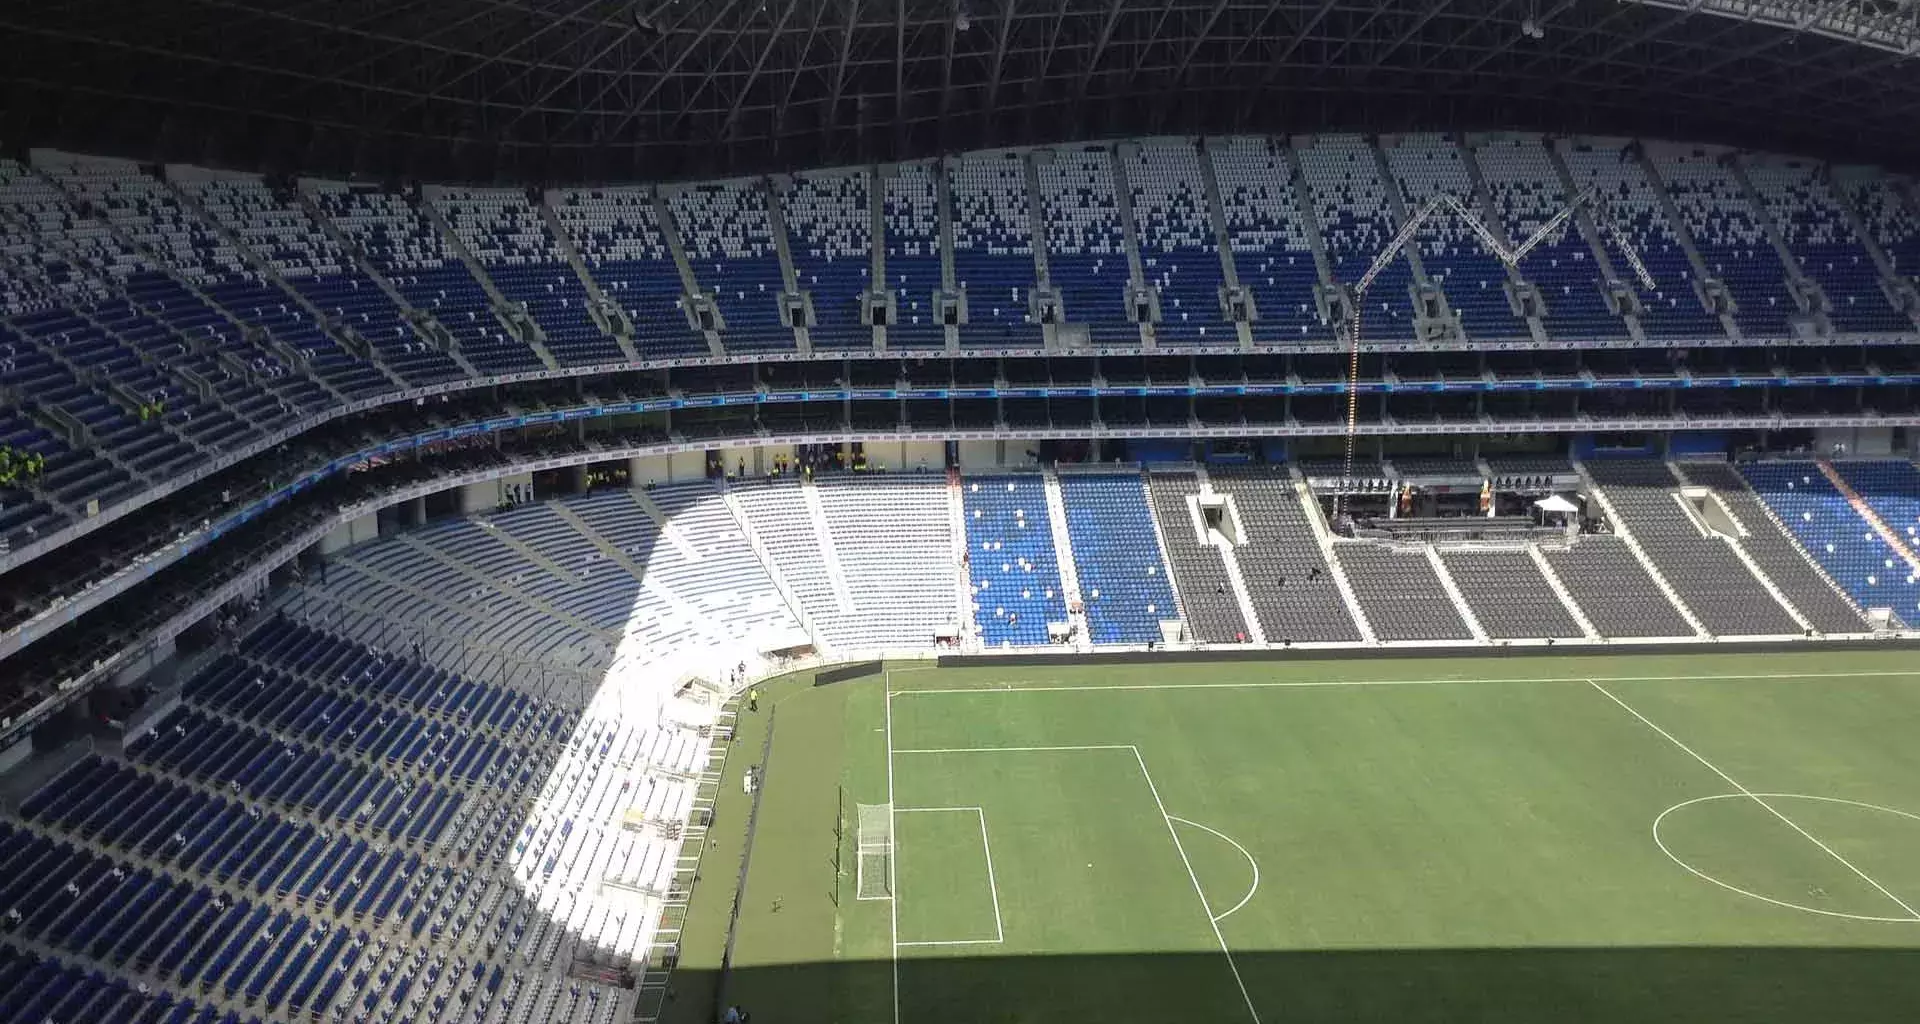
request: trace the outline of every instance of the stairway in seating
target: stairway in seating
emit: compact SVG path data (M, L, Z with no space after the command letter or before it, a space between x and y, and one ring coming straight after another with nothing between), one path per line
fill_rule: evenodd
M1476 641L1480 643L1491 643L1490 638L1476 617L1470 605L1433 545L1429 543L1424 545L1424 552L1443 589L1453 603L1456 610Z
M1877 535L1916 572L1920 572L1920 558L1907 546L1898 533L1891 529L1838 472L1828 460L1823 459L1815 462L1820 471Z
M554 210L553 203L557 190L546 190L534 207L559 251L582 283L591 299L604 308L616 306L607 296L585 266L574 244ZM632 362L641 362L641 356L634 347L632 337L616 329L608 332L625 357Z
M1587 639L1596 640L1602 639L1599 632L1554 570L1536 543L1529 542L1526 546L1527 553Z
M1574 467L1584 483L1587 492L1605 512L1607 524L1613 535L1620 539L1654 581L1656 585L1698 637L1705 637L1709 635L1704 625L1685 604L1659 567L1631 534L1623 517L1619 515L1606 494L1597 484L1582 462L1574 461Z
M469 564L447 551L428 543L413 535L399 535L398 542L458 571L465 576L534 608L591 636L618 643L618 636L595 624L570 614L514 585ZM355 564L363 572L378 572L365 564ZM425 595L427 591L408 585L412 591Z
M953 550L961 554L954 564L956 588L959 604L963 640L970 641L979 635L976 613L976 602L967 555L970 550L965 527L964 500L960 473L955 469L949 469L947 490L949 518L950 540Z
M526 317L524 330L507 318L507 311L520 308L521 304L513 302L504 295L486 272L481 261L462 239L429 195L424 194L413 200L415 208L440 232L449 248L456 254L472 278L489 298L496 317L510 336L528 346L547 369L556 371L561 366L546 345L542 329L530 316Z
M1050 525L1062 589L1074 635L1091 642L1091 634L1085 611L1067 523L1067 514L1059 478L1054 468L1049 465L1043 468L1044 489L1050 517Z
M801 493L819 540L823 563L838 606L846 614L851 614L855 607L843 566L840 561L832 534L824 512L824 507L819 490L812 480L808 479L801 483Z
M737 497L731 490L723 489L721 493L722 500L745 541L780 596L812 641L816 651L826 651L829 646L820 635L805 606L784 576L766 543L753 527L749 517ZM648 506L653 504L636 490L635 496ZM659 512L657 506L653 506L653 512Z
M1328 572L1347 607L1363 640L1369 644L1377 643L1378 639L1360 603L1343 566L1333 552L1333 536L1327 524L1324 511L1307 483L1298 470L1290 470L1296 495L1302 506L1328 568Z
M1740 561L1804 633L1814 632L1812 623L1799 611L1746 550L1739 538L1715 532L1711 534L1728 544L1730 549ZM1681 464L1669 460L1666 467L1683 486L1693 486ZM1738 517L1715 495L1710 495L1715 502L1720 504L1726 515L1738 525Z
M1238 602L1243 619L1247 627L1248 639L1257 643L1267 643L1267 638L1263 626L1257 614L1232 542L1216 534L1209 538L1216 547L1224 565L1226 574ZM1213 493L1213 487L1205 466L1196 466L1196 478L1202 495Z

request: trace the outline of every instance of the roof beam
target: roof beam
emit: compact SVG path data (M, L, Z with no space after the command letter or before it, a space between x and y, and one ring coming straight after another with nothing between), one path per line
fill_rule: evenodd
M691 21L695 8L690 7L672 28L661 33L638 52L625 70L608 76L608 80L588 103L574 112L553 134L557 137L564 137L581 118L598 111L602 102L616 89L629 82L630 78L638 73L640 65L661 50L671 36L677 33Z
M811 53L813 43L822 24L828 5L823 2L814 4L813 16L805 39L802 44L780 100L775 107L769 131L776 138L782 136L787 112L790 107L797 84L804 75L811 72L806 65L806 58Z
M847 0L847 15L838 50L838 56L826 116L822 118L821 127L823 132L837 127L840 107L843 94L852 41L858 21L861 0Z
M893 122L896 155L903 151L907 132L906 113L905 59L907 18L906 11L907 0L896 0L894 72L895 97Z
M1118 21L1124 5L1124 0L1111 0L1091 54L1076 82L1074 90L1074 97L1076 105L1084 100L1093 73L1102 58L1111 39L1113 30Z
M728 0L702 27L693 40L680 50L670 65L657 74L647 90L606 134L607 138L617 138L639 115L669 79L675 77L680 68L692 54L732 11L739 0Z
M753 85L764 67L768 57L779 41L787 22L798 6L799 0L789 0L782 8L781 13L744 84L740 87L728 112L720 127L718 135L723 138L728 136Z
M1279 73L1299 47L1319 25L1340 0L1324 0L1310 18L1303 23L1282 52L1268 62L1258 87L1248 92L1240 112L1240 120L1246 120L1271 88Z

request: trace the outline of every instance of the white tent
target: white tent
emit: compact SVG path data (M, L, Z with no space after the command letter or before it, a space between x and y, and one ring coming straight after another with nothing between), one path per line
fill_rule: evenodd
M1546 497L1535 501L1534 505L1544 512L1555 513L1566 513L1570 514L1579 512L1579 507L1565 497L1557 494L1551 494Z

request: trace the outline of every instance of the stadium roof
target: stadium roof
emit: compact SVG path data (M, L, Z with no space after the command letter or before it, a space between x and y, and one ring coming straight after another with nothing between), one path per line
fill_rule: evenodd
M416 0L71 0L12 4L0 15L1 138L7 142L239 168L447 180L544 182L688 178L916 157L963 149L1139 134L1503 128L1663 136L1920 167L1920 59L1913 57L1913 0L1475 0Z

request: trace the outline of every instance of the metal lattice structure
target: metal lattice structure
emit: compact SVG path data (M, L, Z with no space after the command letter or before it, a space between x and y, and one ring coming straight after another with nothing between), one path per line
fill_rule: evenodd
M1800 28L1735 17L1715 4L1555 0L883 0L188 0L161 4L95 0L72 3L15 3L1 14L0 141L232 167L437 180L546 182L674 179L899 159L974 148L1137 134L1499 128L1667 136L1920 166L1920 66L1903 51L1814 22Z

